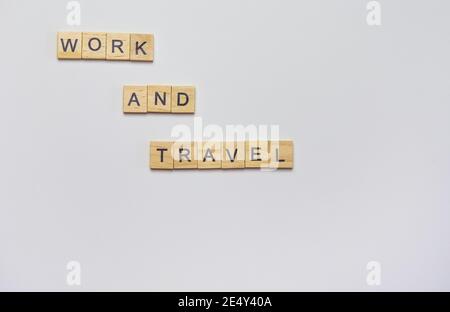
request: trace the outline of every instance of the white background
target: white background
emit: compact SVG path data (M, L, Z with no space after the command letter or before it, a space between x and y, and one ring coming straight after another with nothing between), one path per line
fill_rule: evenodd
M66 26L66 1L0 1L1 52L0 65L1 98L0 133L0 290L414 290L450 290L449 134L450 72L449 1L382 1L382 26L371 27L366 24L366 0L255 1L81 1L81 26ZM192 127L194 116L160 115L123 116L121 105L123 84L194 84L197 88L197 117L202 117L204 124L280 125L281 137L295 140L295 170L263 173L257 170L159 172L148 170L148 141L169 138L173 127L181 123ZM155 34L155 63L56 60L56 32L66 31L146 32ZM373 287L366 284L366 264L374 259L382 265L382 285ZM73 259L82 263L81 286L66 285L66 264Z

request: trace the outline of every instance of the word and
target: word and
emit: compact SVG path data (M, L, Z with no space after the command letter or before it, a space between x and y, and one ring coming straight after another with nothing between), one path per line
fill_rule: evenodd
M102 60L118 60L143 61L152 62L154 54L154 39L153 34L117 33L89 32L57 32L57 55L58 59L79 59Z
M195 87L191 86L174 86L152 85L146 86L123 86L123 113L130 113L195 113Z
M204 142L184 142L154 141L150 142L150 169L156 169L232 169L255 168L268 168L293 169L293 141L289 140L283 140L281 141L268 141L212 142L208 141Z

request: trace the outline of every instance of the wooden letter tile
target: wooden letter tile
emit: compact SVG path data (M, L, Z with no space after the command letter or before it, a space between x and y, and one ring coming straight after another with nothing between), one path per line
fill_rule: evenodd
M191 86L172 86L172 100L171 102L172 106L171 113L195 113L195 102L196 98L195 93L195 87Z
M245 168L245 142L243 141L233 142L223 142L222 163L222 169L236 169L241 168L239 169Z
M269 148L270 154L270 161L269 166L272 168L286 168L290 169L293 168L293 141L289 140L284 140L280 141L270 141L269 145L270 149Z
M174 168L174 164L173 160L172 153L173 142L161 141L152 141L150 144L150 168L153 169L170 169L170 170Z
M148 112L153 112L170 113L171 109L171 86L164 86L148 85Z
M196 142L174 142L173 149L174 169L194 169L198 168L197 155Z
M82 59L102 59L102 60L106 59L106 33L87 32L83 32L82 37Z
M222 142L217 142L210 141L206 142L197 142L198 148L198 169L214 169L221 168L222 158Z
M123 113L147 113L147 86L124 86L123 91Z
M81 59L82 43L82 32L58 32L57 37L57 55L58 59Z
M269 146L268 141L246 141L246 153L245 168L256 168L267 167L269 160Z
M130 61L153 61L154 49L154 38L153 34L130 34Z
M130 34L126 33L107 33L106 54L106 60L130 60Z

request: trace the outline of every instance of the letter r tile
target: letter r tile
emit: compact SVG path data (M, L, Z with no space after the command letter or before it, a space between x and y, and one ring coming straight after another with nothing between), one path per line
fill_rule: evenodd
M197 152L196 142L179 142L175 141L173 147L174 169L198 169Z
M126 33L107 33L106 48L106 60L130 60L130 34Z

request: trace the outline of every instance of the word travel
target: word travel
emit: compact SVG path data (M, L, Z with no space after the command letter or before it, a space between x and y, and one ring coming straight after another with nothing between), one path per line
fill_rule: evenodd
M195 87L191 86L176 86L154 85L150 85L146 86L124 86L123 91L123 113L195 113Z
M154 141L150 142L150 169L164 169L168 170L177 169L232 169L255 168L268 168L293 169L293 141L289 140L284 140L280 141L272 141L208 142L186 142Z
M121 33L87 32L57 32L57 59L76 59L99 60L118 60L141 61L152 62L154 54L154 39L153 34Z

